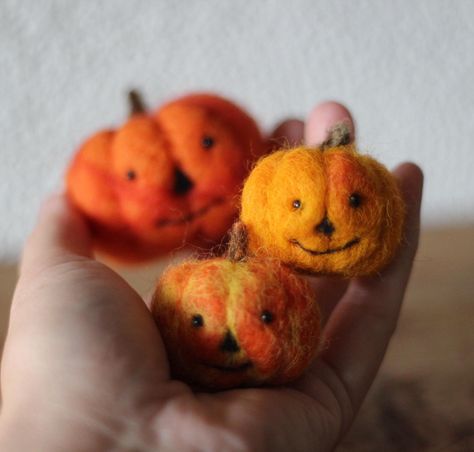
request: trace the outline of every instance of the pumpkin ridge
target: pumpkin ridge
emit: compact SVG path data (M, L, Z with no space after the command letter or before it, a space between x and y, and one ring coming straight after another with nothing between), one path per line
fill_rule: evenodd
M132 114L119 127L94 134L80 146L72 159L65 176L68 195L85 217L93 223L93 246L95 251L105 251L107 257L122 263L140 263L187 244L209 248L219 243L238 214L238 203L233 200L241 191L243 179L247 176L250 164L265 151L264 140L254 120L238 106L223 98L210 94L195 94L171 100L156 111L149 113L138 93L133 91L128 94ZM212 139L204 146L201 135L209 132L219 136L215 153ZM178 193L173 192L179 184L176 168L183 172L183 189ZM120 229L127 224L127 236L119 235L113 236L115 230ZM166 111L179 111L179 117L166 117ZM156 221L167 227L157 232ZM182 218L188 223L182 225Z

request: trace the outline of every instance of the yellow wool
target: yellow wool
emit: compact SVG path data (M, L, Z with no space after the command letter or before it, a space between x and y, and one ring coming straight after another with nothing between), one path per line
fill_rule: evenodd
M351 277L376 273L391 260L401 240L405 209L396 180L385 167L370 157L359 154L353 145L322 149L302 146L294 149L277 151L259 160L244 185L241 203L241 219L248 231L249 251L256 255L271 255L292 266L315 273L340 274Z

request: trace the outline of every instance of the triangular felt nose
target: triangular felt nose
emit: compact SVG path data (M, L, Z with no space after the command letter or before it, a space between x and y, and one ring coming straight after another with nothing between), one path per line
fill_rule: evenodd
M183 195L193 188L194 184L190 178L179 168L175 168L173 192L178 195Z
M225 335L224 339L220 346L220 349L225 352L234 353L239 352L240 348L235 338L231 332L227 331Z
M333 225L327 217L323 217L325 218L315 227L316 232L322 233L329 236L333 233L335 229Z

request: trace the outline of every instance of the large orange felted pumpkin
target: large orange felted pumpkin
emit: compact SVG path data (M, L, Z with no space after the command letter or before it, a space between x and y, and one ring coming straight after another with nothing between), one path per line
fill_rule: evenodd
M314 293L306 281L275 260L269 259L236 260L222 257L206 260L188 261L171 268L161 277L152 301L152 310L167 350L173 376L192 384L212 389L222 389L241 386L254 386L264 384L282 384L293 380L302 374L317 352L320 336L320 316Z
M122 261L141 261L190 243L202 246L208 246L219 242L235 218L237 207L235 199L251 162L263 153L263 141L255 122L242 110L229 101L211 94L196 94L183 97L168 103L153 114L147 114L135 93L131 96L134 113L120 129L98 132L85 142L76 155L67 174L67 189L70 199L89 219L93 229L96 250Z
M245 183L242 196L241 219L247 229L249 251L256 255L271 255L294 267L313 273L338 274L350 277L373 274L383 268L392 258L401 240L405 212L404 205L396 180L386 168L371 157L358 153L354 145L348 142L349 130L343 124L334 129L330 139L320 147L314 148L304 146L275 152L259 161Z

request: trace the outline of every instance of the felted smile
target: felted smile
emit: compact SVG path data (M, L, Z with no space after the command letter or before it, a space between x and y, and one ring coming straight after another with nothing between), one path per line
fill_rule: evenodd
M191 222L197 218L204 215L212 208L223 203L225 199L221 198L217 198L210 202L210 203L194 212L188 213L180 218L174 219L166 218L158 219L155 224L157 228L169 226L179 225Z
M308 249L306 248L302 245L295 239L290 239L289 242L297 246L303 250L304 251L312 255L320 255L331 254L342 251L346 250L357 244L360 240L359 238L355 238L344 245L340 247L330 249L323 251L314 250Z
M225 372L237 372L244 371L251 367L252 363L249 361L237 366L228 366L208 365L211 367L218 370Z

